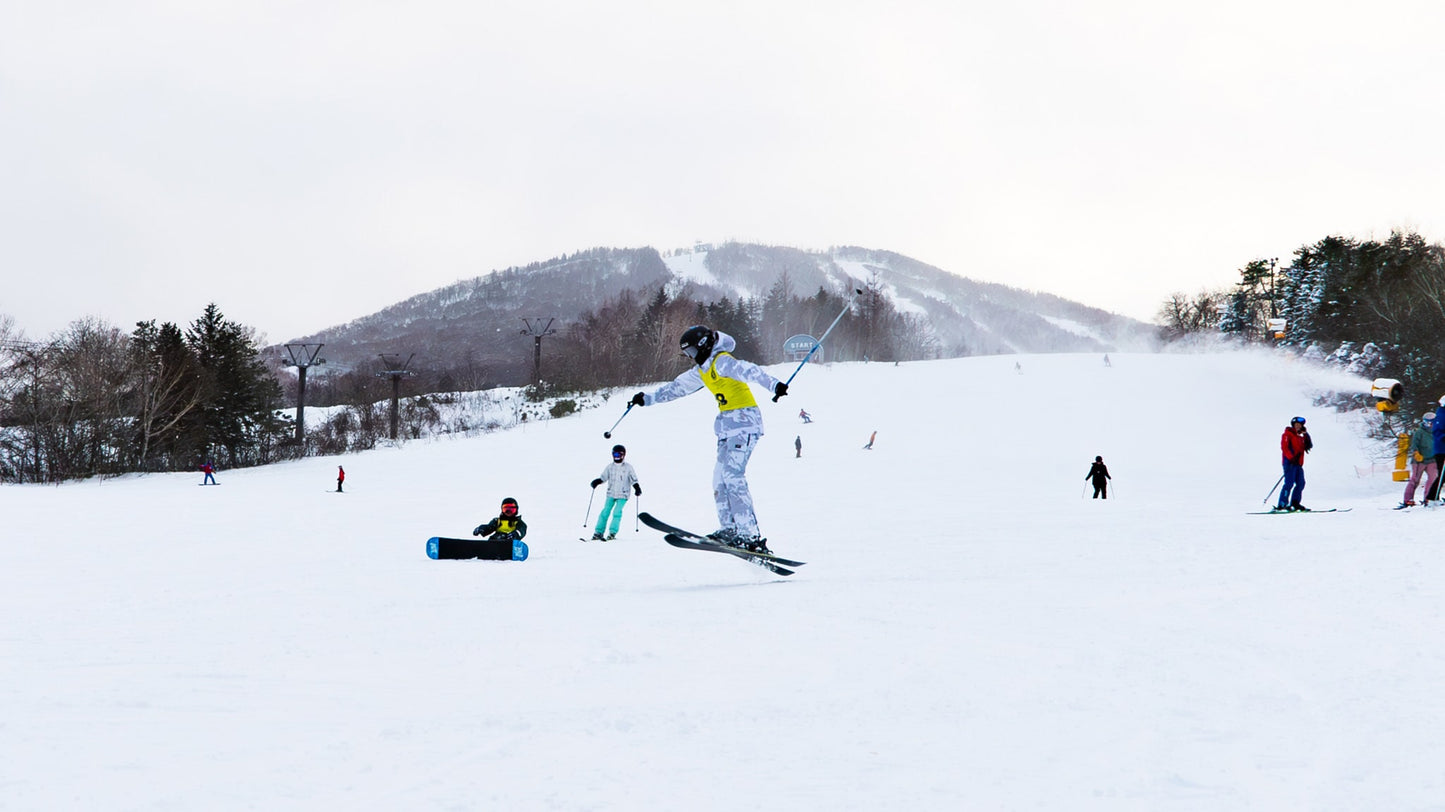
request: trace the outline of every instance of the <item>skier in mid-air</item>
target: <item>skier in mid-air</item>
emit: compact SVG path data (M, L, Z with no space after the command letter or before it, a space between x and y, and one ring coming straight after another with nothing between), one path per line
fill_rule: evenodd
M760 534L746 477L746 469L751 455L764 430L762 416L748 382L764 387L777 398L787 394L787 384L773 377L755 364L735 357L730 353L737 346L734 338L701 324L686 329L680 339L680 349L695 365L651 393L638 392L631 400L631 405L644 406L671 401L691 394L705 387L712 393L720 411L714 422L714 432L718 439L713 489L720 528L707 537L721 544L754 552L771 553Z

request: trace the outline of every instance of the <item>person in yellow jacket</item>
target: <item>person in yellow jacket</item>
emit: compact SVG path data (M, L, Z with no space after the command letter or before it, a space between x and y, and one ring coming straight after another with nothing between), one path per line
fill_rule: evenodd
M523 538L527 531L527 526L520 516L518 502L513 498L509 497L502 500L499 516L487 523L479 526L473 530L473 536L492 536L497 539L506 540L514 540Z
M762 415L748 383L757 384L777 398L787 394L787 386L755 364L735 357L730 353L737 346L734 338L700 324L685 330L680 339L680 351L694 362L693 366L651 393L638 392L631 400L632 405L648 406L681 398L707 388L720 408L713 427L718 442L713 481L713 490L720 528L708 537L720 543L757 552L769 552L765 539L761 537L746 476L746 468L757 442L764 433Z

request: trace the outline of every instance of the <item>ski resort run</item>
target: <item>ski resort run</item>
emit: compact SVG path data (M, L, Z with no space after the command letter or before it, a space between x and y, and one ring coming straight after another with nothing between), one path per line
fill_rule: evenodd
M1105 367L1099 354L978 357L917 363L808 365L778 404L760 400L767 428L748 470L759 521L774 553L805 565L786 578L743 559L669 546L638 514L704 533L712 528L713 403L704 395L623 413L633 387L582 413L482 434L418 440L359 454L215 473L217 488L192 472L0 488L0 660L0 806L11 809L492 809L497 810L1426 809L1445 799L1445 657L1437 639L1445 611L1445 508L1394 511L1402 486L1376 464L1393 451L1365 435L1366 414L1315 406L1320 392L1368 393L1370 381L1266 353L1118 354ZM528 524L526 560L432 560L429 538L466 538L511 496ZM623 442L641 485L614 541L581 542L595 516L588 485L613 443ZM1304 505L1349 512L1258 516L1280 471L1280 434L1293 415L1306 417L1315 446L1306 459ZM1094 498L1086 477L1097 455L1112 473L1107 500Z

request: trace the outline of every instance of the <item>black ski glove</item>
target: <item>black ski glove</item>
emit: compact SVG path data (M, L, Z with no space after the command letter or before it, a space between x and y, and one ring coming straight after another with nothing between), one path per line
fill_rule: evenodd
M477 536L483 535L486 530L486 525L481 525L473 530L472 535Z
M604 480L600 478L593 479L590 484L591 488L595 489L598 485L602 484Z
M640 487L640 483L634 483L633 487L635 495L640 496L642 492Z
M779 398L788 394L788 385L783 382L779 382L774 389L774 397L772 398L773 402L777 402Z
M637 392L631 399L630 404L636 406L645 406L645 394L641 392Z

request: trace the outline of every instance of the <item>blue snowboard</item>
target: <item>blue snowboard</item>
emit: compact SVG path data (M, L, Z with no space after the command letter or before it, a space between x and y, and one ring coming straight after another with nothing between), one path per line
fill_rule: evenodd
M427 540L427 555L433 559L477 559L522 561L528 557L529 549L523 540L489 539L461 539L441 537L434 537Z

